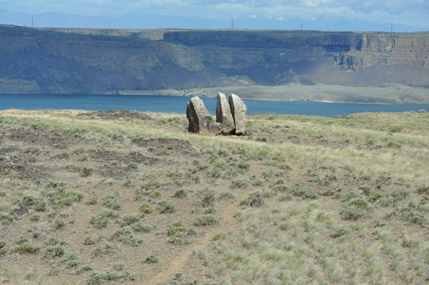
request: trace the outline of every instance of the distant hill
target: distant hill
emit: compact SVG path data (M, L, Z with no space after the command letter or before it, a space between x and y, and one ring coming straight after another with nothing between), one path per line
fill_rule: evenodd
M309 85L324 83L328 84L362 86L374 86L382 84L399 84L424 87L429 87L429 33L371 33L271 30L138 30L94 29L39 29L1 25L0 30L0 93L109 93L124 90L147 90L173 88L177 89L234 85L282 85L291 83Z

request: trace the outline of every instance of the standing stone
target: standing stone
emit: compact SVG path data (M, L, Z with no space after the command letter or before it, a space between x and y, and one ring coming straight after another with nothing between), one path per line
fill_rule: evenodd
M209 133L218 134L222 132L221 127L219 123L214 122L212 118L206 108L202 100L198 96L194 96L189 102L188 101L186 114L189 122L188 131L195 133L203 133L207 132Z
M245 133L245 115L247 111L247 107L240 97L234 94L230 94L232 95L229 98L229 103L231 108L232 116L234 117L235 127L235 134L238 135L244 135Z
M233 118L230 105L227 100L225 94L219 92L217 97L216 118L216 122L217 122L221 123L222 133L227 134L229 134L233 132L235 128L234 118Z

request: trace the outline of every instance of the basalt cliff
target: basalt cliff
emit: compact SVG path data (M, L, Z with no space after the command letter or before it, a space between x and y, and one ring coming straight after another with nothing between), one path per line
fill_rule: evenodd
M429 33L377 33L298 31L178 30L128 31L124 30L82 29L39 29L11 26L0 26L0 93L110 93L125 90L150 90L171 88L210 87L233 85L283 85L293 83L307 85L326 84L362 86L373 86L381 84L399 84L429 88Z

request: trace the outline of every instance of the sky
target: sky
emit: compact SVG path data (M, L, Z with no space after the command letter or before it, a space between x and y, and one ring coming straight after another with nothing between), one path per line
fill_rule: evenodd
M356 19L381 23L399 23L429 29L429 0L155 0L151 1L143 0L123 0L119 1L107 0L0 0L0 9L31 14L37 14L47 12L54 12L72 15L93 16L116 16L129 13L138 13L145 14L150 13L186 17L190 16L214 19L237 19L241 18L258 19L272 19L280 21L290 18L300 18L307 20L323 17L331 18L342 17L348 19Z

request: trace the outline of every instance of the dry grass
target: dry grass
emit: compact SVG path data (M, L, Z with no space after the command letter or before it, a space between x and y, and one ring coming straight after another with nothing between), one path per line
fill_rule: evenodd
M253 135L242 137L205 136L186 133L187 121L183 115L149 113L139 119L126 113L101 119L100 114L75 111L31 111L8 110L0 113L0 221L2 228L0 238L0 281L12 284L198 284L398 284L423 283L428 280L429 245L426 238L429 208L428 153L429 115L425 113L404 113L400 114L370 113L331 118L277 115L249 115L247 124Z

